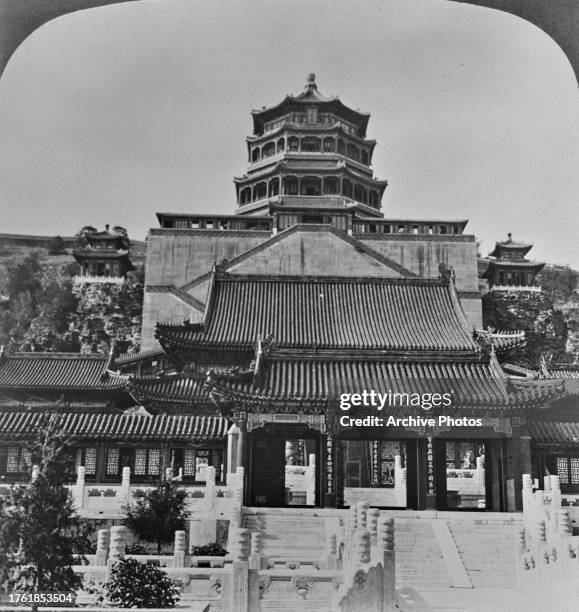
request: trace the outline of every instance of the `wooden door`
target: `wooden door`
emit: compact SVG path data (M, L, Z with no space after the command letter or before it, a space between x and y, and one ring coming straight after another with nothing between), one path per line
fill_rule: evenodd
M250 505L257 506L280 507L285 505L285 437L271 435L253 436L252 441L251 486L251 494Z

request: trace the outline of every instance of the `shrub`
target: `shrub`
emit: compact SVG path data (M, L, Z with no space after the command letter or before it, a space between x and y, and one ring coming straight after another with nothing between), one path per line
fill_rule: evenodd
M211 543L206 545L194 546L191 549L191 556L224 556L228 553L224 548L215 543Z
M174 608L178 600L178 589L173 584L167 574L153 565L141 563L134 559L122 559L113 566L110 579L104 586L107 599L110 604L126 608Z

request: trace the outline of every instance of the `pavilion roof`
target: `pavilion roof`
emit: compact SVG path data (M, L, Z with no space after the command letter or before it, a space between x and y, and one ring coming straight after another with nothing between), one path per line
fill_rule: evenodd
M553 448L564 448L571 447L576 448L579 441L579 422L561 422L533 420L528 423L528 429L533 443L540 447Z
M530 384L525 381L514 381L504 374L495 360L485 363L466 363L448 362L432 363L410 362L390 362L375 360L316 360L267 358L263 362L259 373L230 374L217 370L210 374L208 381L214 395L224 400L241 401L248 403L269 403L273 401L315 403L337 402L341 393L360 393L364 390L374 390L378 393L396 392L401 393L452 393L452 405L447 410L490 409L500 411L537 407L537 403L547 403L561 396L563 392L563 385L557 381Z
M184 405L207 404L211 402L209 391L204 385L205 380L201 378L192 378L178 374L171 376L164 376L153 378L130 378L128 382L129 391L136 401L146 404L159 404L168 403L172 405Z
M278 349L309 349L317 351L378 351L382 354L394 351L450 353L478 358L482 347L474 340L472 330L461 308L453 283L444 279L398 278L305 277L237 276L216 272L213 279L203 323L157 324L156 336L163 346L188 349L205 348L244 350L252 350L258 338L271 337Z
M279 104L269 107L264 107L260 109L255 109L251 111L254 122L254 133L259 134L263 133L264 123L274 118L282 115L292 109L308 106L314 104L324 104L328 110L334 110L338 115L355 122L360 127L360 135L364 136L370 115L351 108L343 104L337 96L327 97L320 93L315 82L315 75L310 75L303 91L296 96L288 94Z
M120 439L141 440L204 440L221 439L226 435L229 425L227 420L219 416L177 415L96 414L84 413L62 413L61 427L64 434L73 440L98 439L116 440ZM33 434L36 428L44 426L44 414L36 412L0 412L0 440L23 440Z
M38 389L60 391L70 390L85 391L100 391L123 390L126 386L126 380L109 372L110 356L99 354L58 353L0 353L0 390L33 390Z

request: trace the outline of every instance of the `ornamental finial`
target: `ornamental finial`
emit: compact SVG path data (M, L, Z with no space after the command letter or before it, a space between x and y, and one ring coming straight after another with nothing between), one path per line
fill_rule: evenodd
M316 77L315 73L309 73L307 79L306 87L309 88L317 89L316 81Z

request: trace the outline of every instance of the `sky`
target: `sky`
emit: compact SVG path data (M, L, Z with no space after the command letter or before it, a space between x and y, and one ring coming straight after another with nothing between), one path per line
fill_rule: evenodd
M252 132L250 109L277 104L289 93L300 94L310 71L316 73L319 90L371 115L367 137L378 140L372 164L376 177L390 181L383 199L385 217L469 219L466 232L477 235L484 255L510 231L516 239L536 244L529 257L579 268L579 89L569 61L553 40L534 26L506 13L440 0L393 0L354 2L335 0L148 0L67 15L40 28L16 51L0 81L0 232L73 235L83 226L123 225L134 239L144 239L149 228L157 226L155 212L234 214L235 204L233 178L246 172L246 136Z

